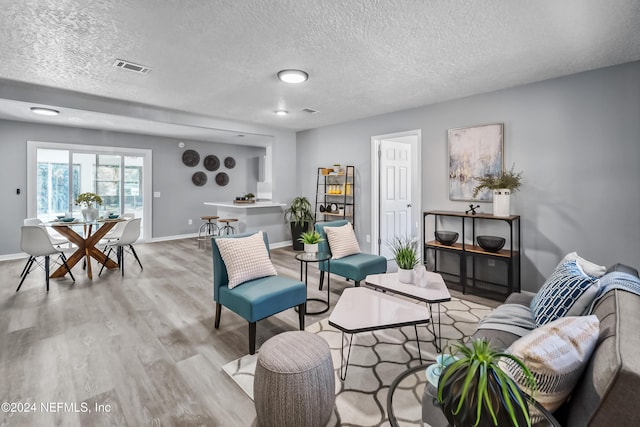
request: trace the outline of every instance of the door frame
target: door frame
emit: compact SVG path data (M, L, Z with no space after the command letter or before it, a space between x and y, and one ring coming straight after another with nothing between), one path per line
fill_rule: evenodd
M380 166L380 151L381 141L391 139L410 136L416 136L415 140L411 144L412 172L411 196L412 210L412 221L416 221L416 238L421 238L422 225L420 218L420 214L422 206L422 171L421 164L422 160L421 151L422 142L421 129L412 130L380 135L371 136L371 245L371 252L375 254L380 254L380 177L381 173Z
M71 152L81 152L107 154L132 155L143 157L143 192L144 202L142 235L140 241L151 241L152 237L152 208L153 204L152 193L152 150L135 148L103 146L82 144L59 143L36 141L27 141L27 217L37 217L37 211L36 202L37 193L36 189L37 183L36 175L37 149L41 148L46 149L54 149L67 150Z

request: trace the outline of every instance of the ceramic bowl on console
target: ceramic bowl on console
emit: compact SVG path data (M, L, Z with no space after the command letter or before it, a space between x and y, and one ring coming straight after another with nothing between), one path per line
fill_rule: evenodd
M476 239L479 246L486 251L491 252L497 252L504 247L505 243L505 239L501 237L495 236L477 236Z
M459 234L459 233L451 231L435 231L434 233L436 240L440 243L444 245L449 246L456 242L458 238Z
M76 219L72 217L66 217L61 219L62 222L72 222Z

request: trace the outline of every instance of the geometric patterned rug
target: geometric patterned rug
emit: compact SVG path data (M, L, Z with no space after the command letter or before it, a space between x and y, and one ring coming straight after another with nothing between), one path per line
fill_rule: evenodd
M328 426L389 426L386 410L387 391L394 379L407 369L420 364L415 338L415 332L412 326L400 328L366 332L354 335L347 375L345 381L340 381L340 353L342 342L342 333L330 326L327 318L306 327L309 332L316 333L327 341L330 347L336 376L336 403ZM451 301L441 304L441 322L442 344L446 352L448 344L463 340L473 334L479 321L492 311L490 307L452 297ZM248 355L224 365L223 369L252 400L253 398L253 378L258 353L254 355ZM430 327L422 325L417 327L422 359L433 359L437 356ZM421 425L418 411L414 425Z

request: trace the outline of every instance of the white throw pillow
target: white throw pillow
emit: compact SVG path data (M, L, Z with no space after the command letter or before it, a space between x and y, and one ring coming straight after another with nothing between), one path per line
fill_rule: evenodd
M332 254L332 259L339 259L350 255L357 254L361 252L357 241L355 235L352 224L349 222L343 226L335 227L327 226L323 228L327 236L328 243Z
M555 411L567 399L579 380L585 368L596 345L599 333L599 319L594 315L589 316L563 317L542 326L514 342L506 351L516 356L531 370L536 380L537 387L535 391L528 390L521 370L514 362L507 359L501 359L498 364L519 386L523 390L534 397L545 408L550 411Z
M269 276L278 275L271 261L266 247L264 243L262 231L250 236L235 238L216 238L215 240L227 270L228 280L228 288L232 289L236 286L253 279Z
M604 266L598 265L581 257L576 252L568 253L558 265L559 265L569 260L575 260L582 270L588 275L595 278L599 278L603 276L606 272L606 267Z

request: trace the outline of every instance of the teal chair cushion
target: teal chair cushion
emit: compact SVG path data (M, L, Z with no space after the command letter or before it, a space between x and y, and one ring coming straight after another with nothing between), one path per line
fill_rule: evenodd
M306 288L302 282L282 276L270 276L249 281L231 289L225 286L219 289L219 303L236 313L250 322L254 322L303 303L306 299Z
M335 260L330 260L330 265L331 273L359 282L364 279L367 275L383 273L387 272L387 262L386 258L378 255L363 253L359 253ZM324 227L339 227L348 223L347 219L321 223L316 223L315 228L324 240L320 242L318 248L319 252L331 253ZM318 268L322 271L328 271L328 267L327 262L320 262Z

